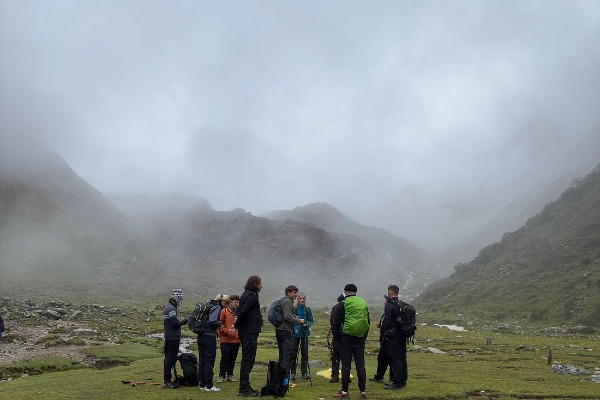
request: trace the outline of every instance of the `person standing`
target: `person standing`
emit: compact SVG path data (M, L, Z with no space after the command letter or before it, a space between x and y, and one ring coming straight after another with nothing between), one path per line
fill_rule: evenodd
M164 380L163 388L175 389L179 386L177 382L171 382L172 376L171 372L175 367L179 350L181 334L181 326L187 324L188 320L186 317L179 321L178 314L178 306L183 302L183 293L181 289L177 288L172 291L171 296L163 311L164 333L164 366L163 370Z
M294 380L296 378L296 374L298 355L298 349L300 346L301 362L301 372L303 379L310 379L308 372L308 338L310 334L310 328L314 322L312 311L310 307L306 305L306 297L305 293L298 293L297 300L297 305L295 306L294 313L298 319L305 319L305 325L303 326L297 324L293 326L292 336L293 340L293 351L294 355L292 358L290 379Z
M347 284L344 288L345 299L343 303L345 305L337 309L333 319L333 328L332 333L339 341L339 349L342 367L342 389L333 397L340 398L349 398L348 389L350 377L350 371L352 359L354 359L358 381L359 391L359 399L366 399L366 374L364 356L366 338L369 330L370 320L367 304L364 300L356 295L357 289L356 284Z
M333 306L331 311L330 318L330 326L329 333L332 337L330 354L331 352L331 361L332 365L331 370L332 371L331 376L330 383L338 383L339 381L340 360L339 349L339 342L338 344L339 337L333 336L334 323L333 319L337 312L337 309L341 307L343 308L344 295L343 293L338 296L336 305Z
M233 375L235 364L239 350L240 342L237 329L234 328L235 316L239 303L239 295L231 295L227 300L222 301L223 305L220 315L221 326L218 333L219 335L221 356L219 376L217 380L218 383L227 381L232 382L237 382Z
M216 392L221 390L213 384L214 368L216 357L216 340L217 332L220 326L219 318L221 310L221 301L224 295L218 294L211 300L206 323L206 327L203 333L199 334L197 340L199 356L198 361L198 377L200 389L204 391Z
M391 375L391 383L384 385L384 389L391 390L398 390L403 389L406 385L408 376L407 363L407 353L406 346L407 338L402 336L397 330L395 325L401 305L398 297L400 288L396 285L389 285L387 297L388 300L384 308L384 316L381 329L384 334L384 344Z
M369 377L369 381L380 383L384 383L384 377L388 367L388 358L384 341L385 338L384 333L384 328L383 324L385 313L383 313L377 326L380 330L379 345L379 349L377 359L377 369L374 377L370 378ZM388 296L386 295L385 294L384 299L385 297L384 308L388 301ZM390 367L390 382L392 375Z
M250 382L250 374L254 365L257 351L257 342L263 323L262 315L260 310L259 293L262 288L262 282L259 276L254 275L249 277L240 300L237 312L237 319L234 324L234 328L238 330L242 350L242 354L240 370L240 380L238 395L248 397L254 397L258 396L259 392L251 387Z
M282 299L281 306L283 317L282 323L276 327L276 336L279 353L279 363L286 371L286 377L290 378L290 372L291 362L295 355L293 344L292 331L295 324L304 327L305 323L305 319L298 319L294 313L293 303L298 295L298 289L295 285L290 285L285 288L285 295Z

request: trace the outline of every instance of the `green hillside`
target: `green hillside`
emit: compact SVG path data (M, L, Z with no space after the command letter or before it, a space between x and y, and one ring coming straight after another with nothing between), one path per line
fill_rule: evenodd
M466 264L456 265L453 275L432 285L417 298L416 302L422 310L463 313L501 320L524 320L554 324L585 325L600 326L600 166L597 167L583 179L573 183L557 200L546 205L542 212L529 219L526 224L515 232L505 234L502 240L482 249L474 260Z

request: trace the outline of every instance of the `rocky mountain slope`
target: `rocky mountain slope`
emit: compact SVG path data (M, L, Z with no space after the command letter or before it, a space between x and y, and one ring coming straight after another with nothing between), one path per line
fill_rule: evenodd
M547 321L579 324L600 325L600 165L583 179L575 182L556 200L546 205L542 211L528 220L526 224L514 232L505 234L502 240L482 249L473 261L457 266L453 275L432 285L417 298L417 304L423 309L451 312L471 312L501 319L526 319L532 321Z

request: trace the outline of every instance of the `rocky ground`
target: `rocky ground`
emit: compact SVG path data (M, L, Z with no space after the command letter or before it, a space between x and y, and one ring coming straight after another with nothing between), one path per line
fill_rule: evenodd
M64 329L66 324L69 329L69 333L58 333L57 335L64 343L68 343L74 337L72 332L82 329L85 332L86 327L80 324L74 323L66 323L62 321L49 321L42 325L28 325L16 322L7 323L10 330L10 337L17 337L24 340L8 340L0 343L0 365L37 358L56 356L67 358L85 364L92 362L94 361L82 351L91 345L73 345L63 344L59 346L50 346L43 339L55 331Z

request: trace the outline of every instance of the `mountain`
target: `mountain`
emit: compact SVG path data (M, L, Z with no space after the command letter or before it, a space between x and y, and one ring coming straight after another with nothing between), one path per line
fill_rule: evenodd
M297 207L292 210L273 211L263 215L274 220L285 220L290 219L303 222L331 232L348 235L353 235L362 239L384 260L390 263L400 273L401 281L406 287L412 288L411 292L431 279L436 279L441 277L438 267L438 263L432 257L415 245L403 238L394 235L382 229L363 225L345 215L330 204L320 202Z
M73 171L63 159L47 148L30 143L16 143L9 146L5 144L0 150L0 174L12 176L36 190L42 195L77 218L81 221L106 232L112 232L123 227L122 215L118 211L101 193Z
M396 282L400 279L398 269L374 250L365 240L355 235L332 232L296 220L277 221L251 215L243 210L216 211L203 199L188 195L114 194L104 196L75 173L60 157L46 149L25 146L7 151L0 158L0 263L3 273L1 285L18 285L32 288L80 291L84 292L126 290L130 293L162 293L176 284L194 293L203 292L239 290L249 275L256 274L263 276L266 291L279 292L291 282L324 298L331 289L333 299L349 280L357 282L363 294L379 293L390 280Z
M476 313L501 320L510 319L523 319L556 323L600 325L600 165L583 179L574 181L558 199L546 205L541 212L532 217L518 230L504 235L502 240L482 249L476 258L465 264L459 264L452 275L429 286L415 301L421 309L448 312Z

